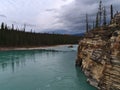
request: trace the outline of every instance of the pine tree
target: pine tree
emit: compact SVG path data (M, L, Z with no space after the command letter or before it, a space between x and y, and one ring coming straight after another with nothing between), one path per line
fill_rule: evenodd
M106 26L106 8L104 6L103 18L103 26Z
M5 28L5 30L8 30L8 27L6 23Z
M88 14L86 14L86 32L88 33L89 26L88 23Z
M12 23L12 30L14 30L14 25Z
M5 27L4 28L4 23L2 21L1 28L3 31Z
M25 33L26 25L27 24L24 24L24 28L23 30Z
M111 8L111 21L113 18L113 7L112 4L110 10Z
M98 28L99 24L99 19L98 14L97 12L96 19L96 28Z
M99 18L99 22L98 22L101 27L102 19L102 1L100 0L99 7L98 16Z
M93 20L93 30L95 27L94 21Z

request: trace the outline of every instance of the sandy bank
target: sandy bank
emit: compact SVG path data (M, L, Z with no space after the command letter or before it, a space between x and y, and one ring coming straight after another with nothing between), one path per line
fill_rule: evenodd
M47 46L34 47L0 47L0 51L4 51L15 50L36 50L49 48L62 46L70 46L72 44L68 44L66 45L59 45Z

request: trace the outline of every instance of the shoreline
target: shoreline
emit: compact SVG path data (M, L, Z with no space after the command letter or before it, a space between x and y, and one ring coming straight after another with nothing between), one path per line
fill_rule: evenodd
M54 47L65 46L76 45L78 44L65 44L63 45L57 45L45 46L33 47L0 47L0 51L5 51L18 50L38 50L36 49L40 50L38 49L44 49Z

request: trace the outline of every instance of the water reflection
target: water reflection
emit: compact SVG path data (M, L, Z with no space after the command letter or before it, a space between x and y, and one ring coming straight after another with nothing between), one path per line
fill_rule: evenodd
M3 72L4 71L7 69L9 68L7 67L11 67L12 72L16 71L15 70L15 68L17 68L21 65L25 65L26 60L25 57L27 53L23 53L22 51L3 51L5 52L0 52L0 66Z
M16 71L14 70L20 67L21 66L25 66L26 60L26 56L34 57L34 52L19 51L3 51L5 52L0 52L0 66L2 69L2 71L4 71L8 68L6 67L11 67L12 72ZM33 58L32 59L33 61Z
M7 66L7 65L8 64L3 62L1 65L2 67L3 72Z
M80 83L78 84L82 86L80 86L81 90L98 90L94 87L89 85L89 83L87 81L87 76L86 78L84 74L80 69L80 67L76 67L76 73L77 77L79 80L80 81L76 83ZM86 85L86 87L82 87L85 85Z
M36 63L37 62L36 55L38 57L39 55L39 59L46 57L50 57L48 56L51 55L54 57L55 54L60 52L62 51L52 50L46 50L42 49L44 50L29 50L15 51L1 51L0 54L0 69L3 71L5 71L11 67L11 71L14 72L15 72L15 70L19 69L20 67L24 67L28 64L27 63L33 62L31 63Z

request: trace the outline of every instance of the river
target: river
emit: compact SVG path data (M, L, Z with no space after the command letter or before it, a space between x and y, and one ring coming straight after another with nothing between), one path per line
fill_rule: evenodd
M22 50L0 51L0 90L95 90L97 89L91 86L86 82L86 78L82 72L81 73L80 69L75 67L75 61L77 54L77 45L73 45L75 46L72 48L68 48L68 46L63 46L51 47L43 49L33 50Z

